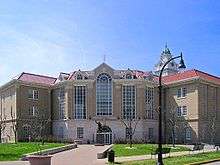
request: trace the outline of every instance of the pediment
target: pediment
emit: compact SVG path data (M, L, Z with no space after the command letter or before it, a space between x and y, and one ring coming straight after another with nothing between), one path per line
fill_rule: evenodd
M113 76L114 70L114 69L105 63L100 64L98 67L97 67L94 69L95 75L98 75L102 73L107 73L111 75L112 76Z

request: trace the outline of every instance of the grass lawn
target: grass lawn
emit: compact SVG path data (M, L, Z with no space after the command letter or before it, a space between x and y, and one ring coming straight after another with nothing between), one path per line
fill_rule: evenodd
M4 144L0 144L0 161L18 160L18 159L22 157L23 154L25 154L38 151L39 149L39 143L30 143L20 142L16 144L12 143ZM58 147L66 145L63 143L45 143L42 147L41 145L41 149L46 149Z
M181 165L186 165L186 164L199 162L211 160L215 159L220 158L220 152L209 152L211 153L198 154L196 155L182 156L170 158L165 158L163 162L164 162L165 165L172 165L176 164ZM121 163L123 165L154 165L156 164L156 160L146 160L144 161L137 161Z
M133 144L133 148L129 148L129 144L114 144L113 149L115 151L115 155L118 157L125 156L144 155L151 154L152 150L156 149L157 148L157 144ZM171 151L171 152L188 151L189 149L184 147L176 146L176 148L172 148ZM167 146L163 145L163 147L170 147L172 146Z

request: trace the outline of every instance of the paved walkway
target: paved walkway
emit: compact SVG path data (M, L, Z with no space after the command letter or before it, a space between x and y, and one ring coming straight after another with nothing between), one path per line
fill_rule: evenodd
M110 146L106 145L106 146L83 145L79 145L78 148L67 151L66 151L53 155L52 160L52 165L79 165L104 165L107 163L107 159L97 159L97 153L101 152ZM142 155L140 156L118 157L115 158L115 161L119 163L129 161L144 160L154 158L156 158L156 156L146 155ZM163 155L163 157L167 157L169 156L171 157L196 154L205 152L209 152L216 151L213 149L207 149L203 151L187 151L171 153L166 155ZM29 162L21 161L12 162L0 162L0 165L29 165ZM216 162L211 164L206 164L209 165L220 165L220 162Z
M83 145L79 145L78 148L71 150L63 152L56 154L52 157L52 165L74 165L105 165L105 159L98 160L97 157L97 153L101 152L110 146L107 145L105 146Z
M116 156L115 161L119 163L124 162L130 161L145 160L155 158L157 158L157 156L145 155L140 155L142 156L137 156L121 157L117 157ZM169 154L163 155L163 157L167 157L171 156L169 157L182 156L187 155L191 154L189 155L195 154L215 151L215 149L207 149L203 151L202 150L198 151L192 151L194 152L190 151L174 152L173 152Z
M101 152L108 148L109 146L107 145L103 146L85 145L79 145L78 148L67 151L66 151L59 153L53 155L52 160L52 165L105 165L105 159L97 159L97 153ZM0 165L30 165L28 161L12 161L10 162L0 162Z

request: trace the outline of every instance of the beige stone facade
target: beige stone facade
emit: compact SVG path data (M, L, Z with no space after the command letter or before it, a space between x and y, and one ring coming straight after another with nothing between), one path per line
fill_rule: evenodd
M59 78L54 78L45 76L26 73L22 73L19 77L0 87L1 101L1 141L6 142L15 141L15 129L17 134L17 140L33 140L37 138L41 135L45 138L54 138L58 140L65 140L69 141L80 140L85 143L96 143L99 135L97 122L99 122L110 130L102 134L105 139L105 143L124 142L128 137L129 125L131 122L131 127L134 133L133 137L134 141L151 142L157 142L158 128L157 112L158 108L158 77L151 72L146 72L135 70L116 70L104 63L93 70L89 71L76 71L69 73L60 73ZM164 142L172 142L172 131L174 131L176 142L181 143L193 143L197 142L214 143L220 143L219 137L220 133L220 78L196 70L183 71L185 72L173 73L163 78L164 87L163 90L163 134ZM176 125L171 125L173 121Z

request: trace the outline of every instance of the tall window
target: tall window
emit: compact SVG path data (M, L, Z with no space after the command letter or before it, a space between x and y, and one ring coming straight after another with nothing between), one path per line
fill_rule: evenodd
M76 86L74 87L75 95L75 119L86 119L86 87L84 86Z
M60 119L64 119L65 117L65 91L64 87L61 87L59 91L59 117Z
M179 98L186 97L187 91L188 90L184 87L185 88L181 88L177 89L177 97Z
M150 87L146 87L145 96L146 101L145 99L146 107L146 117L149 119L153 119L154 117L154 108L153 110L154 106L154 89Z
M102 73L97 77L96 88L96 105L97 115L104 116L108 115L112 115L112 79L108 74L104 73Z
M83 139L83 135L84 131L83 127L77 127L77 138L81 139L82 137Z
M136 95L135 86L131 85L125 85L124 84L122 92L123 91L122 95L123 99L122 102L123 100L123 118L126 119L134 119L135 117L136 110L135 112L136 106Z
M186 140L191 140L192 132L191 134L191 129L190 128L186 128L185 134Z

